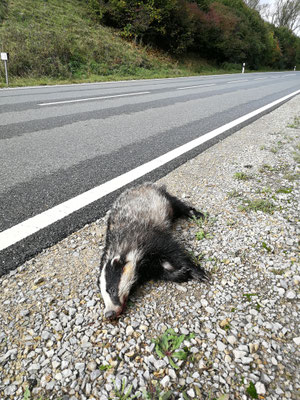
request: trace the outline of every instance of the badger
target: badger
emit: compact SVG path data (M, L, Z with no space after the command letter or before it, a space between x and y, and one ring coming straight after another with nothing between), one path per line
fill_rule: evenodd
M183 282L192 279L203 281L208 277L204 269L198 266L172 235L172 224L180 217L190 217L203 218L203 214L167 192L165 186L159 186L150 182L128 189L121 194L113 204L108 217L105 245L100 264L100 272L98 283L105 305L104 315L108 319L115 319L124 311L127 299L132 289L143 282L153 279L158 279L177 282Z

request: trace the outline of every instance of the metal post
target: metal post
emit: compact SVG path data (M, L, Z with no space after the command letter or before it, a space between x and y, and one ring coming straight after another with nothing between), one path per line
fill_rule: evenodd
M4 60L5 74L7 87L9 85L8 76L8 75L7 60Z

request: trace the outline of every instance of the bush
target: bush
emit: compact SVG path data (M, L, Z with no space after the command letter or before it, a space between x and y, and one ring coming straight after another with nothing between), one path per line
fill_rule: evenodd
M238 64L234 63L225 62L221 64L221 68L227 71L241 71L242 69L242 64Z

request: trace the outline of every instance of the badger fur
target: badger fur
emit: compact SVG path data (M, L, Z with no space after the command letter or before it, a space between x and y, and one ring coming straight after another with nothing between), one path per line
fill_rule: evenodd
M195 279L201 281L206 279L206 274L204 270L193 262L191 258L183 249L172 235L172 223L179 217L203 217L202 213L187 205L177 198L169 194L164 187L160 187L152 183L146 183L125 191L118 197L111 209L108 220L105 246L100 266L100 276L98 282L105 305L104 313L106 318L114 319L124 311L129 293L134 286L150 279L159 279L180 282Z

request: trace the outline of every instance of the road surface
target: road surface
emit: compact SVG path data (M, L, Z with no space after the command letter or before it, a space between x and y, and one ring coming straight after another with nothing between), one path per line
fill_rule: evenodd
M65 215L58 207L55 218L33 231L28 228L32 217L44 219L44 213L84 193L102 185L117 177L135 169L198 138L292 93L300 89L300 72L282 72L192 77L168 79L130 81L8 89L0 89L0 233L0 275L26 260L37 252L104 214L115 196L123 189L102 192L97 200L89 200ZM139 180L149 180L158 178L188 159L253 119L249 117L246 121L237 124L216 137L175 156L168 162L161 163L152 170L145 169L145 175L138 174ZM27 220L27 231L19 241L17 234Z

